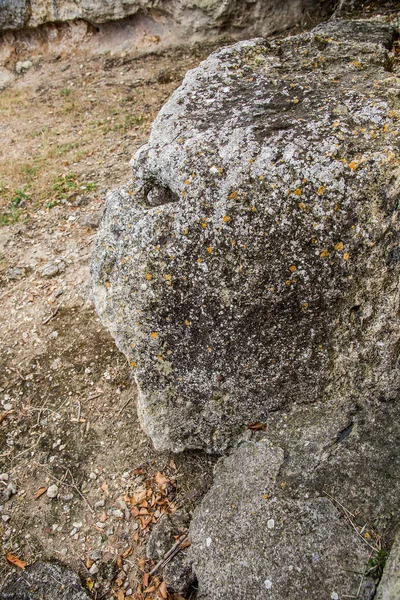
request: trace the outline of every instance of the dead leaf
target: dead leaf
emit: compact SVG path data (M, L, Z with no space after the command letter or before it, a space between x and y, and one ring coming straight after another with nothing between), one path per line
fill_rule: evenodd
M165 474L158 471L155 477L155 482L160 486L165 484L169 481Z
M139 509L135 506L131 508L130 512L132 515L132 516L136 518L139 514Z
M164 580L160 585L158 589L158 593L160 594L163 599L167 599L168 595L166 582L165 584Z
M139 558L138 565L141 570L144 570L146 562L144 558L141 558L140 560Z
M91 567L94 563L94 561L88 557L87 558L85 564L86 568L88 569L92 568Z
M121 570L123 567L123 560L121 555L120 554L117 558L116 563L119 569Z
M253 431L258 431L260 430L265 431L266 427L266 424L264 423L257 422L253 422L248 425L247 424L247 429L249 429Z
M28 563L9 553L6 553L6 559L8 563L24 570Z
M133 539L136 545L137 544L139 543L139 534L136 532L133 537Z
M144 593L150 593L155 591L156 589L154 585L152 585L148 587L144 590Z
M102 491L107 491L109 486L108 485L106 482L103 482L101 486Z
M190 543L189 539L184 540L181 544L180 547L181 551L182 550L190 546L191 545L191 541Z
M129 546L122 555L122 558L126 558L130 556L133 552L133 547L131 546Z
M131 505L135 505L139 504L145 499L147 494L146 491L147 490L141 490L137 492L136 492L132 495L130 499L130 503Z
M177 468L175 463L173 459L171 459L169 463L170 468L173 468L171 469L176 470L176 468Z
M133 472L134 475L140 475L145 473L143 472L145 472L143 468L136 468Z
M151 575L147 572L143 574L142 578L142 582L143 586L147 587L149 584L150 576Z
M40 487L35 493L34 497L35 499L36 500L42 496L42 495L46 493L47 489L47 487Z
M5 412L1 415L0 416L0 423L9 415L14 412L13 410L9 410Z
M124 590L120 589L119 589L117 593L117 600L124 600L125 598L125 594Z
M86 585L89 590L90 592L94 586L94 582L91 578L87 578L86 581Z

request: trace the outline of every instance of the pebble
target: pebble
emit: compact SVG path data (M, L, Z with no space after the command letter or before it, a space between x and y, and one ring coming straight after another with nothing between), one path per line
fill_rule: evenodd
M30 69L33 65L32 61L27 60L25 61L18 61L15 66L15 69L18 74L20 74L24 71L26 71Z
M267 522L267 526L269 529L273 529L275 524L274 519L269 519Z
M53 277L59 273L60 269L59 265L54 264L50 263L46 263L39 272L42 277L49 278Z
M99 549L97 549L90 552L89 553L89 558L94 561L96 561L100 560L102 556L102 551Z
M0 481L7 482L8 482L9 477L8 473L1 473L0 476Z
M97 522L96 523L96 527L101 528L99 529L104 529L106 525L106 524L100 521L99 521Z
M52 339L56 339L57 338L59 334L58 335L58 331L54 331L48 336Z
M50 498L56 498L58 494L59 490L58 486L56 484L52 484L47 490L47 496Z
M81 522L74 522L73 525L74 528L79 529L82 527L83 523Z
M97 474L95 472L91 472L89 475L89 478L93 480L96 480L97 478Z
M6 514L4 514L2 515L2 519L4 522L8 522L10 520L11 516Z
M98 573L99 571L99 569L95 562L91 567L90 566L89 573L92 575L94 575Z
M94 504L95 509L96 508L104 507L105 505L105 501L106 500L102 499L98 501Z

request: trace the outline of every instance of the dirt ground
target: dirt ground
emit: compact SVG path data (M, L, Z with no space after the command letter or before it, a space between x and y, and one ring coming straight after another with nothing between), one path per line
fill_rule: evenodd
M0 583L5 581L10 570L4 556L7 552L28 563L44 558L57 558L77 571L97 598L128 597L147 588L142 579L149 566L143 562L145 544L152 526L162 513L183 505L193 505L210 483L213 459L196 453L174 456L156 452L138 424L135 405L136 391L127 362L99 322L90 298L89 267L91 248L107 188L121 184L130 178L129 159L146 140L153 117L182 79L185 73L211 52L209 46L187 50L175 50L135 59L126 54L94 56L78 55L38 60L0 95L0 422L0 533L4 545L0 566ZM140 517L130 498L145 488L147 495ZM156 597L152 591L136 597Z

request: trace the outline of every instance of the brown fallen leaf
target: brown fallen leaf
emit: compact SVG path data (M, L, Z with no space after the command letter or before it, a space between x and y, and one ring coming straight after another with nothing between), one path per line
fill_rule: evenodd
M117 593L117 600L124 600L125 598L125 594L124 590L120 589L119 589Z
M147 494L146 491L147 490L141 490L137 492L136 492L132 495L130 499L130 503L131 505L135 505L139 504L145 499Z
M151 575L147 572L143 574L142 579L142 583L145 588L147 588L149 584L150 576Z
M173 459L171 459L169 463L170 468L173 468L171 469L176 470L176 465Z
M101 486L102 491L107 491L109 486L108 485L106 482L103 482Z
M139 534L136 532L133 537L133 539L136 545L137 544L139 543Z
M34 497L35 499L36 500L42 496L42 495L46 493L47 489L47 487L40 487L35 493Z
M264 423L257 422L253 422L247 425L247 429L249 429L253 431L258 431L260 430L265 431L266 427L266 424Z
M123 560L121 555L120 554L117 558L116 563L119 569L121 570L123 567Z
M0 415L0 423L9 415L13 413L15 411L11 410L9 410Z
M169 482L168 478L165 475L164 473L158 472L157 473L155 477L155 482L159 485L163 485Z
M160 594L163 599L167 599L168 597L167 587L165 582L163 581L160 585L158 589L158 593Z
M141 570L144 570L146 562L147 561L143 558L142 558L138 560L138 565Z
M190 543L189 539L187 539L183 541L180 546L180 550L182 550L190 546L191 545L191 541Z
M8 563L24 570L28 563L11 554L7 552L6 555L6 559Z
M88 557L87 558L85 562L85 565L87 569L90 569L94 563L94 561Z
M131 546L129 546L122 555L122 558L126 558L130 556L133 552L133 547Z
M150 593L156 591L156 589L154 585L152 585L148 587L144 590L144 593Z
M132 516L136 518L139 514L139 509L135 506L131 508L130 512L132 515Z
M141 475L145 473L144 469L142 468L136 468L133 472L134 475Z

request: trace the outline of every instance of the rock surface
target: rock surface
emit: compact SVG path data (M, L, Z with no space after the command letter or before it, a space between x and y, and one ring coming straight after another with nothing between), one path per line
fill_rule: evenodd
M398 154L399 101L388 90L399 84L388 49L396 35L392 27L370 22L342 22L323 26L312 32L274 42L255 40L219 50L189 74L155 119L148 144L139 150L132 163L134 177L129 185L109 194L93 257L92 270L94 297L98 313L130 361L139 387L139 413L143 426L159 449L203 448L221 453L249 422L268 422L273 412L295 404L322 401L329 406L348 406L374 399L395 397L398 384L398 326L397 319L399 266L397 201L400 177Z
M24 27L36 27L45 23L69 21L76 19L83 19L96 24L117 20L137 15L147 15L157 23L164 24L174 24L179 29L191 35L213 31L230 32L239 37L257 35L266 35L276 30L293 26L301 20L332 11L335 5L334 1L308 0L287 1L269 0L235 0L228 2L217 0L127 0L114 2L109 0L61 0L0 0L0 29L20 29Z
M22 571L15 572L0 591L0 600L89 600L89 597L83 588L78 576L67 568L55 563L38 562L27 567Z
M284 450L271 444L267 438L257 442L244 442L216 467L214 484L195 513L190 529L192 545L189 550L199 582L199 599L238 600L253 598L276 600L317 600L356 595L360 581L358 573L363 572L369 555L369 549L340 515L327 498L312 498L305 500L287 499L275 480L284 461Z
M378 588L375 600L397 600L400 596L400 533L399 531L392 546L388 559L386 563L382 579Z

